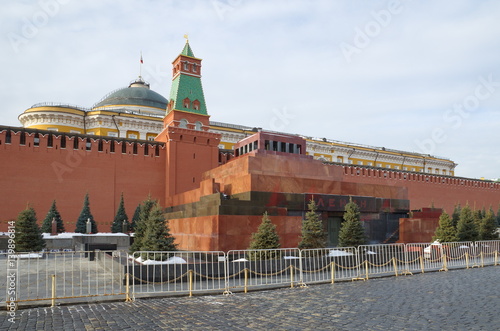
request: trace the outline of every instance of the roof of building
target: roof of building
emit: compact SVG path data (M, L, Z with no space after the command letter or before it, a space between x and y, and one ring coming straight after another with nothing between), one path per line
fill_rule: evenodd
M127 87L118 89L106 95L98 102L94 104L93 108L109 106L127 105L151 107L165 110L169 101L158 93L150 89L149 84L147 83L140 77L134 81Z
M181 53L181 55L183 55L191 57L195 57L193 52L189 44L189 42L186 42L186 43Z

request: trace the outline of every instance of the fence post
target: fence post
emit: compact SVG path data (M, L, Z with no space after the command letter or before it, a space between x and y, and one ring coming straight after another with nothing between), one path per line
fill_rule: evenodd
M366 280L370 279L369 278L369 264L368 260L365 260L366 277Z
M443 254L442 258L443 260L443 267L438 271L448 271L447 265L447 261L446 254Z
M188 270L189 284L189 297L192 297L193 283L193 270L189 269L191 270Z
M425 273L425 271L423 257L424 256L420 255L420 261L421 269L422 273Z
M469 269L469 257L468 252L465 253L466 263L466 269Z
M290 270L291 286L292 289L294 286L294 269L293 265L291 265L289 266Z
M481 260L481 267L484 267L484 258L483 251L480 252Z
M244 293L247 293L248 279L248 268L245 268L244 271Z
M56 278L54 277L57 277L53 274L52 276L51 274L52 282L52 303L51 307L55 307L56 303L55 301L56 291L56 283L55 285Z
M497 264L498 252L499 251L495 250L495 255L494 264L496 267Z
M331 263L331 284L334 284L335 278L335 263L333 260Z
M130 290L129 281L130 277L129 279L129 273L127 269L126 278L126 298L125 302L130 302L132 301L130 297Z
M392 259L393 261L393 265L396 278L397 276L398 278L398 274L397 265L396 259L394 256Z

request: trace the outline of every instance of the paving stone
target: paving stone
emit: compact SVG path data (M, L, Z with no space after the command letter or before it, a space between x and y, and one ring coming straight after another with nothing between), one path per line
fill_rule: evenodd
M120 302L84 304L51 308L34 308L17 310L14 324L10 323L6 311L0 311L0 330L162 330L166 329L189 330L395 330L491 330L498 329L500 324L500 285L500 266L477 269L463 269L406 276L371 279L365 282L340 282L333 284L311 285L306 288L288 288L235 294L230 296L206 296L141 299L131 303Z

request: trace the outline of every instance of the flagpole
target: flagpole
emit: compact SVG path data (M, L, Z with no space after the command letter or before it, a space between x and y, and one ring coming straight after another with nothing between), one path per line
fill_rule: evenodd
M143 78L142 77L142 67L143 61L142 52L141 50L140 63L140 73L139 77Z

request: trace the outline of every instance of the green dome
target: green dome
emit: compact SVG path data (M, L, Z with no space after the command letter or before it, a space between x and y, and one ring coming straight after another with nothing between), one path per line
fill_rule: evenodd
M131 83L128 87L115 90L104 97L91 108L95 108L109 106L121 106L125 105L134 106L141 106L157 108L162 110L166 110L168 100L157 92L150 90L149 84L143 81L140 76L139 78Z

